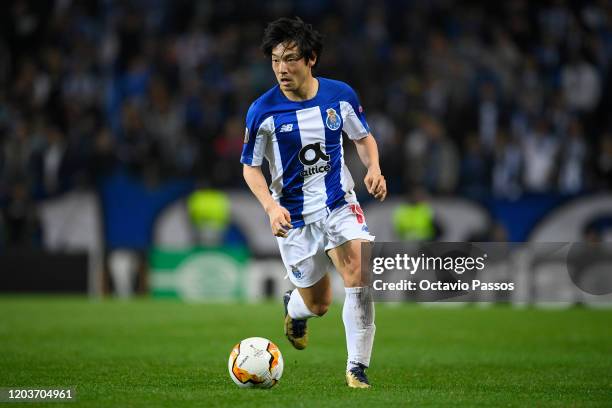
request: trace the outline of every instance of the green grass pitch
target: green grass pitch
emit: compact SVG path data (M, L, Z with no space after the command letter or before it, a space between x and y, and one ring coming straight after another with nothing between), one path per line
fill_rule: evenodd
M490 307L434 308L415 305L377 305L377 332L372 364L369 373L373 388L369 390L351 390L344 385L345 347L340 305L335 305L325 317L310 321L310 346L304 351L293 350L282 334L282 303L248 304L190 304L168 301L92 301L82 298L50 297L1 297L0 302L0 387L76 387L78 402L45 404L54 407L176 407L233 406L265 407L386 406L612 406L612 311L579 309L561 310L514 309L509 307ZM249 336L267 337L278 344L284 356L285 370L279 385L271 390L238 389L227 374L227 361L232 345Z

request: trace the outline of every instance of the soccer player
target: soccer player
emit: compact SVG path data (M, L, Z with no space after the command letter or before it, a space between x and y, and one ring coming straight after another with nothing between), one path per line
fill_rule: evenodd
M300 19L281 18L267 25L262 43L262 50L270 59L278 84L258 98L249 108L246 119L246 130L241 161L246 182L269 216L272 232L277 238L282 259L291 282L298 288L285 294L285 334L295 348L304 349L307 345L307 319L324 315L331 302L330 278L327 273L330 260L342 277L346 292L343 314L348 354L346 380L350 388L370 388L365 370L369 365L375 331L374 310L371 294L361 273L361 244L375 240L367 228L364 215L355 196L353 179L344 163L343 132L355 143L360 159L368 169L364 181L369 193L381 201L386 197L386 182L380 170L377 144L369 129L363 110L353 89L346 83L312 75L322 52L322 36ZM269 189L260 167L264 157L268 160L271 177Z

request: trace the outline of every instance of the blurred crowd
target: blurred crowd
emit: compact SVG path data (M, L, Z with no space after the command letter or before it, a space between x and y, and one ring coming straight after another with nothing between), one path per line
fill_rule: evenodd
M5 1L0 18L0 205L5 220L27 220L34 201L85 186L95 186L99 179L121 168L151 185L177 177L191 177L221 188L244 188L239 160L244 132L244 116L251 101L275 84L269 63L258 48L265 24L278 17L298 15L324 33L325 44L317 74L346 81L357 90L379 145L391 194L404 194L417 185L432 194L456 194L476 199L492 196L513 199L526 192L559 192L565 194L612 189L612 89L609 72L612 53L612 1L513 1L491 2L439 0L407 1L323 0L221 1L149 0L35 1Z

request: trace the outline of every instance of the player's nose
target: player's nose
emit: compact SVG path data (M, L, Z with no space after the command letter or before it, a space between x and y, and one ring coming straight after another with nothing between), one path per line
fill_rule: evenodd
M287 66L288 66L286 62L282 60L279 62L278 69L280 73L286 73L287 71Z

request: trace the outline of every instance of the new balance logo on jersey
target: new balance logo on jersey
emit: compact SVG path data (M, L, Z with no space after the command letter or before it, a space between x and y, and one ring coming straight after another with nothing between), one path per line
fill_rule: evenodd
M293 129L293 123L289 123L281 125L280 130L279 128L279 133L282 132L291 132Z
M304 146L300 151L299 156L300 162L305 166L312 166L300 172L301 177L307 177L315 174L329 172L331 168L330 163L329 165L330 156L324 153L321 149L321 143L315 143ZM325 164L315 165L321 160L326 162Z

